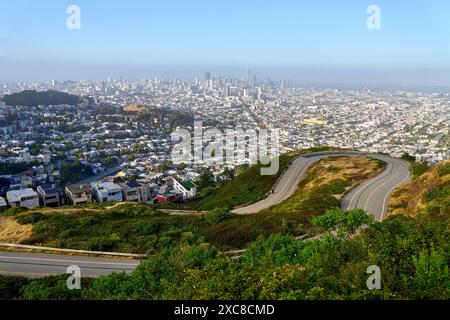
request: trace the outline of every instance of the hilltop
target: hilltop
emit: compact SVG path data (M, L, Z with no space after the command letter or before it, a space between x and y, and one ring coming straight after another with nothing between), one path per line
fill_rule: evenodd
M2 99L7 105L14 106L28 106L51 105L59 105L63 104L72 105L77 105L81 99L77 96L66 93L52 90L44 91L27 90L9 95L5 95Z

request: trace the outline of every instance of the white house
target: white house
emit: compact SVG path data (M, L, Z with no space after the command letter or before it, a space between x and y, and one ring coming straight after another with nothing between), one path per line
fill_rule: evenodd
M188 180L183 182L179 181L175 178L173 178L173 185L174 189L180 191L182 194L184 199L192 198L196 196L197 187L193 182Z
M117 184L110 182L104 182L102 183L95 183L91 184L93 193L95 197L98 202L105 202L109 201L114 202L121 202L123 198L122 191L122 189Z
M7 198L8 202L11 207L15 207L19 206L31 209L38 207L39 207L39 202L38 195L33 189L29 188L21 190L15 190L7 192Z

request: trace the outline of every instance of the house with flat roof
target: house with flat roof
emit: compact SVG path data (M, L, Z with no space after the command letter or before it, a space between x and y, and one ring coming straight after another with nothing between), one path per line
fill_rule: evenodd
M92 190L90 185L84 185L72 184L74 185L69 185L65 187L65 193L67 197L70 204L74 205L76 205L74 206L93 202L92 201Z
M40 201L41 205L45 207L59 207L60 205L60 194L58 190L54 188L50 185L43 185L37 187L37 191Z
M123 197L124 201L136 202L140 202L142 201L141 192L140 193L141 186L139 183L135 182L129 182L127 183L118 183L118 184L121 188L123 192Z
M98 202L121 202L123 199L123 194L122 190L119 185L116 184L112 182L103 182L101 183L95 183L91 184L92 189L95 197Z
M192 181L188 180L184 181L180 181L175 178L173 178L173 185L174 189L181 192L184 199L192 198L196 196L197 187Z
M117 184L122 188L123 193L123 197L124 201L133 201L140 202L149 203L152 201L150 189L148 185L146 184L141 183L133 181L134 182L121 183Z
M8 202L11 207L24 207L29 209L33 209L34 208L39 207L39 202L38 195L34 190L30 188L26 188L26 189L19 190L15 190L7 192L7 198Z

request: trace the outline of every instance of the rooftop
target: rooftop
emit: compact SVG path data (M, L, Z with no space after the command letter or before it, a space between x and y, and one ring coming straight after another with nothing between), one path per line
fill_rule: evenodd
M79 193L83 193L85 192L90 193L91 191L91 187L88 185L74 185L76 184L67 186L66 187L70 192L75 194Z
M107 181L107 182L98 183L94 183L93 186L94 187L98 189L112 190L113 189L120 189L119 185L116 184L112 182Z
M29 188L26 189L9 191L8 190L7 195L8 199L13 202L16 202L21 200L21 198L26 197L32 197L37 196L37 194L33 189Z
M189 191L190 190L196 186L192 183L193 182L187 181L179 183L187 190Z

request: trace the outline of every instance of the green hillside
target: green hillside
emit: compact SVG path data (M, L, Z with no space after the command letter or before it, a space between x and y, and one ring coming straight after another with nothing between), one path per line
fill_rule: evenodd
M254 203L264 198L274 185L279 178L289 166L292 160L299 155L314 152L327 151L331 149L327 147L322 148L308 149L293 153L281 155L279 162L279 170L276 175L264 176L260 174L261 164L250 167L227 184L216 189L210 194L201 200L194 208L197 210L211 210L218 207L222 207L233 208L237 206L242 206Z
M27 90L9 95L5 95L2 100L8 105L13 106L28 106L51 105L58 105L62 104L73 105L77 105L79 102L79 96L71 95L67 93L56 91L51 90L38 92L34 90Z
M125 206L109 210L99 208L94 220L88 210L82 216L70 215L56 218L59 224L52 222L51 214L44 219L29 212L16 213L18 219L25 223L37 218L38 233L68 231L67 238L84 237L82 233L106 231L104 236L125 243L137 238L145 244L150 234L155 236L151 245L159 248L130 275L118 274L83 280L81 290L69 291L65 285L66 276L31 279L0 276L0 299L214 299L337 299L439 299L450 300L450 230L448 204L448 165L442 164L430 169L403 191L402 195L413 191L421 195L420 210L404 208L406 214L392 215L382 223L375 223L362 209L345 212L334 208L308 221L322 233L321 237L308 241L297 241L293 235L299 224L293 226L282 212L241 217L232 216L223 209L216 209L204 216L172 217L138 206L134 208ZM247 250L238 260L221 253L211 234L221 238L246 237L256 227L266 231L246 245ZM381 274L381 290L369 290L366 285L369 275L367 271L369 266L379 266ZM321 177L316 177L315 185L320 187ZM98 223L107 220L108 224ZM334 162L333 171L337 170Z

